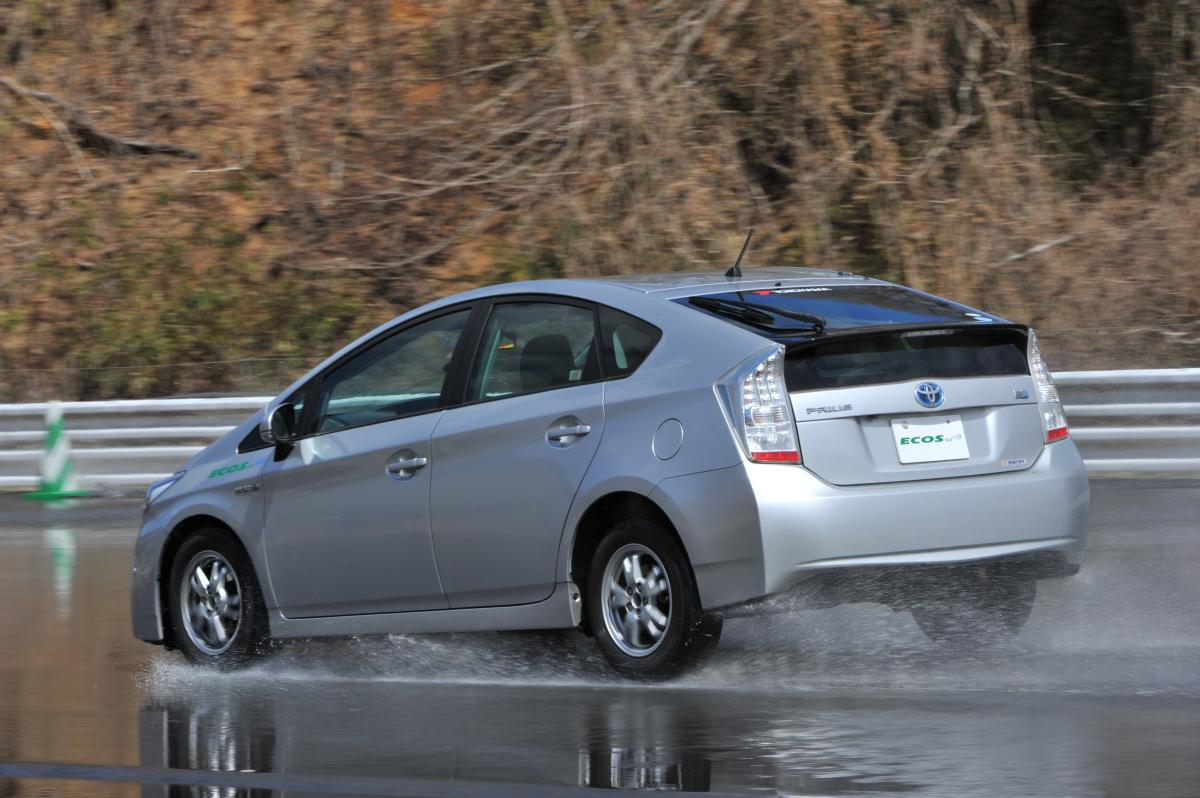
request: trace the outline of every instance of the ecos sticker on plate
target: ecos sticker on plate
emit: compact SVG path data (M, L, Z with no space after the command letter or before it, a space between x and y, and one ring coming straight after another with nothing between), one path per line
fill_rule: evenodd
M915 418L892 420L891 427L900 463L904 464L965 459L970 457L961 417L956 415L943 416L926 416Z

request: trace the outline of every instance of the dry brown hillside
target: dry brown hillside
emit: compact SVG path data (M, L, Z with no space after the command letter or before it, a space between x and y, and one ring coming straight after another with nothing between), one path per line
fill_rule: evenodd
M469 285L519 278L721 266L731 261L748 226L758 228L752 262L841 267L903 281L1038 326L1058 368L1195 365L1200 348L1200 3L1193 0L892 1L874 0L660 0L656 2L412 2L293 0L0 0L0 399L132 396L271 388L335 345L406 308Z

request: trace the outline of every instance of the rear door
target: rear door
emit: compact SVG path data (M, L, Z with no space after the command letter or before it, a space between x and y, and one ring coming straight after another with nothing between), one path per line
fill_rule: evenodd
M435 551L442 583L451 607L495 606L535 602L548 597L554 588L558 545L573 497L597 449L604 427L603 390L595 306L567 299L536 297L499 300L492 306L473 357L463 405L446 411L433 434L431 509Z

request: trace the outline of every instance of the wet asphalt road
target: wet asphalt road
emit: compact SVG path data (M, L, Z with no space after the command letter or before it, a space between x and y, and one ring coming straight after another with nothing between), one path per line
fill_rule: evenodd
M906 615L867 605L730 620L718 654L702 670L672 684L632 685L609 675L587 639L572 635L460 635L321 642L291 646L252 671L227 676L203 672L129 637L127 582L137 503L96 500L51 513L10 496L0 496L0 795L326 795L533 796L582 793L588 787L805 795L1200 796L1200 481L1108 481L1093 482L1094 509L1088 562L1078 578L1043 584L1033 619L1016 641L998 649L953 656L933 650Z

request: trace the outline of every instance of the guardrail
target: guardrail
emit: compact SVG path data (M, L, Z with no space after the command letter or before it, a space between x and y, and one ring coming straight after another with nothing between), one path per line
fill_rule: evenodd
M179 465L266 404L272 396L194 398L61 403L80 485L87 488L140 487L175 471ZM47 403L0 404L0 488L30 488L38 486L38 468L45 432L42 425Z
M1071 427L1071 435L1079 447L1091 473L1200 473L1200 390L1200 368L1168 369L1061 372L1054 374Z
M1096 473L1200 473L1200 368L1182 369L1063 372L1054 374L1071 424L1071 435L1083 453L1088 469ZM267 403L271 397L255 396L62 403L80 482L85 487L143 486L175 470L184 461ZM0 488L32 488L38 485L37 471L45 433L41 426L46 403L0 404Z

